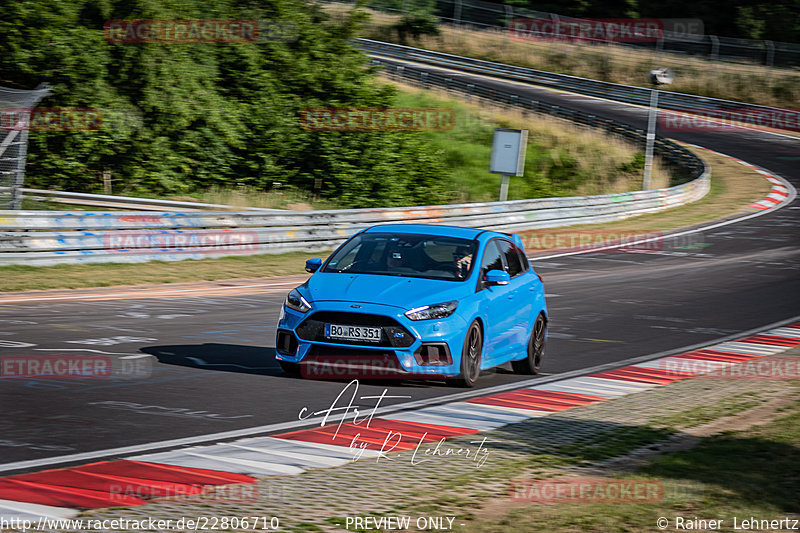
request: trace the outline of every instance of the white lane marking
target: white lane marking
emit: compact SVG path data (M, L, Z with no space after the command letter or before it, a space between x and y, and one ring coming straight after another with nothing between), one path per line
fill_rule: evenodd
M590 377L586 378L599 385L604 385L611 388L615 387L620 390L630 393L638 392L659 386L654 383L645 383L638 381L632 381L625 378L612 378Z
M790 328L776 328L778 329L771 330L764 333L764 335L768 335L796 339L800 339L800 329Z
M555 392L561 392L588 395L609 399L615 398L627 395L629 392L616 391L612 392L595 387L596 388L583 387L558 384L553 384L548 386L544 386L538 389L539 390Z
M469 428L476 425L484 425L492 427L499 427L508 423L525 419L525 417L510 417L505 414L490 410L480 410L470 409L469 406L477 406L480 404L471 404L463 402L459 403L439 406L428 407L418 410L405 411L384 416L399 419L399 417L411 416L419 413L423 413L427 416L440 417L447 419L458 420L460 424L468 424L460 427ZM454 408L448 406L449 405L462 406Z
M250 468L256 468L265 473L273 475L278 474L286 474L291 475L303 473L305 469L296 466L265 462L260 462L233 457L214 455L186 450L184 454L206 461L213 463L215 462L230 463ZM230 470L217 468L210 468L216 470L228 471Z
M134 457L133 460L178 466L247 474L266 475L294 475L302 473L304 469L298 467L264 462L264 463L238 458L207 454L191 450L168 452Z
M471 413L491 418L505 415L511 420L523 420L529 417L491 409L489 406L463 402L462 400L506 391L539 386L572 378L590 379L611 386L624 383L620 381L586 377L587 375L623 367L642 362L688 352L733 339L741 338L799 321L800 315L776 322L718 339L711 343L705 342L662 352L635 357L624 360L566 372L543 378L537 378L443 396L382 407L375 410L375 415L381 416L400 411L406 411L435 405L444 410L451 410L457 413ZM0 465L0 472L26 469L69 462L75 462L113 456L138 454L146 451L220 441L265 433L273 433L317 425L322 422L323 416L310 419L264 425L216 433L206 434L128 446L77 453L31 460L13 462ZM331 423L344 419L345 415L332 415L327 419ZM316 447L327 447L331 445L298 441L293 441ZM364 450L362 457L366 457L370 450ZM347 449L338 446L332 448Z
M713 361L704 359L686 358L664 358L659 360L631 365L640 368L646 368L662 370L669 372L674 372L677 377L681 373L702 374L711 370L715 370L739 364L738 362Z
M664 240L691 234L703 232L752 219L763 215L767 213L771 213L788 205L793 202L797 195L797 191L789 182L779 176L780 183L791 192L781 204L775 204L772 208L745 215L735 219L693 229L661 236L642 239L634 242L628 243L624 246L632 246L655 241ZM621 248L622 247L618 244L601 247L555 254L539 257L527 257L531 261L543 261L555 258L591 253L605 250ZM732 158L736 160L733 156L718 152L713 152L720 155Z
M545 416L553 413L551 411L547 411L524 408L525 407L516 407L484 403L483 405L502 411L518 414L527 418L535 418Z
M439 406L437 407L445 411L451 411L457 413L463 413L476 415L480 417L505 423L511 423L523 421L529 418L525 412L502 409L497 406L492 405L471 403L470 402L454 402Z
M745 342L727 342L721 344L707 347L709 348L707 349L728 352L733 352L756 355L770 355L784 351L790 347L778 346Z
M261 448L233 443L228 445L233 448L264 454L279 456L300 461L312 467L321 466L335 466L347 463L351 459L337 458L329 456L305 453L299 453L276 448Z
M413 422L468 429L483 431L487 431L505 425L504 423L485 419L477 420L473 418L469 418L459 417L454 414L438 415L422 410L403 413L397 413L381 417L384 419L398 421Z
M42 517L56 519L70 518L76 516L79 511L69 508L59 507L7 500L0 500L0 520L4 519L8 522L10 519L17 518L21 520L32 520L36 522Z
M148 299L152 299L154 295L164 295L195 292L239 289L271 287L275 286L296 285L297 281L287 282L234 286L208 287L191 289L169 290L144 293L144 292L102 294L102 295L63 296L55 297L29 297L6 299L0 298L0 305L9 303L39 301L60 300L72 300L76 301L122 297L129 299L135 299L142 296Z
M570 379L540 386L535 388L539 390L545 390L552 385L570 387L585 391L589 391L590 396L592 391L601 392L612 395L624 395L629 393L629 389L616 383L609 385L599 381L597 377L583 376L582 377Z

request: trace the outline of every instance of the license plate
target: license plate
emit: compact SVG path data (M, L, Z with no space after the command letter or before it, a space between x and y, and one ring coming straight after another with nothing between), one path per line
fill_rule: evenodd
M325 337L331 339L352 340L372 342L379 342L381 338L381 328L375 327L329 324L325 324Z

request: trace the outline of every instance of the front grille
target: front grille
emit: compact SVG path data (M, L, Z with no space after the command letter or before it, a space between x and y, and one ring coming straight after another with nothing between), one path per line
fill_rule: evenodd
M360 348L313 345L301 363L301 372L304 377L315 379L362 379L366 380L401 379L410 375L401 366L393 351L377 350L369 350Z
M395 358L394 352L388 351L360 349L361 348L343 348L317 345L313 345L309 350L307 357L310 356L323 358L326 357L357 357L373 358L380 357Z
M373 346L380 347L407 348L414 343L414 337L394 319L388 316L362 313L321 311L311 315L296 328L297 336L304 340L340 344ZM324 336L325 324L357 325L381 328L381 339L377 342L372 342L361 340L328 339Z

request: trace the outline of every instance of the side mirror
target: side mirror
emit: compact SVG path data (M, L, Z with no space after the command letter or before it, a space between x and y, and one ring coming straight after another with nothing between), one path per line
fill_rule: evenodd
M487 286L498 285L507 285L510 281L510 276L507 272L500 270L490 270L485 276L484 282Z
M305 264L305 270L310 273L314 273L320 268L322 264L322 260L319 258L313 258L307 260Z

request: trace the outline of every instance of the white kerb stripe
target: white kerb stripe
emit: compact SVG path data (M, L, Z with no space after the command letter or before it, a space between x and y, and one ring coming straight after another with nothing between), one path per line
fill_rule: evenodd
M74 509L22 502L0 499L0 519L4 519L8 520L16 518L23 520L30 520L36 523L42 517L54 519L65 518L70 518L78 515L78 511Z

